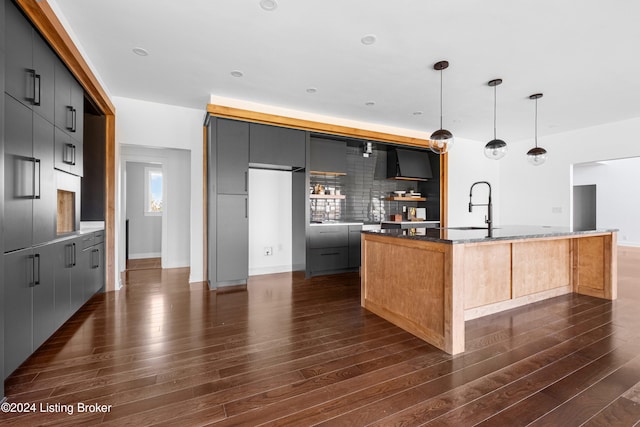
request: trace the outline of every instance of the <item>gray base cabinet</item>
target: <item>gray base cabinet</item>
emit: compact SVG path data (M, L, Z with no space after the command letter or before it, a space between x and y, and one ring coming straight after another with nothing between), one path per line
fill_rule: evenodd
M34 268L33 250L27 249L4 255L5 273L4 279L5 295L4 317L5 321L5 363L4 368L5 378L19 366L32 353L32 308L31 304Z
M310 227L308 243L307 258L307 275L312 276L342 272L351 270L359 267L360 263L360 225L328 225L314 226Z
M86 235L4 254L4 264L5 302L4 306L5 338L4 354L5 362L4 379L8 376L56 331L71 315L104 286L104 232L100 231Z

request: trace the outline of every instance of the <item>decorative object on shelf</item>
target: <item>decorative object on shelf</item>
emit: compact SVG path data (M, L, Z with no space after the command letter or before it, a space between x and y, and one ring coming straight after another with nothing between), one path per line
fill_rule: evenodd
M316 184L314 187L314 194L324 194L324 186L321 184Z
M535 147L530 149L527 153L528 160L532 165L537 166L543 164L546 160L547 154L547 150L541 147L538 147L537 135L538 121L538 110L537 106L538 100L544 95L541 93L530 95L529 99L535 100Z
M430 137L430 150L437 154L444 154L448 152L453 145L454 139L451 132L443 128L442 123L442 110L443 98L442 71L448 68L449 64L448 61L440 61L434 64L434 69L440 72L440 129L436 130Z
M505 156L507 149L507 145L505 141L497 138L496 133L496 108L497 100L496 87L502 83L502 79L495 79L488 82L489 86L494 88L494 138L485 145L484 149L484 153L487 158L495 160L498 160Z
M396 190L398 191L393 191L393 194L397 196L402 196L406 194L406 191Z

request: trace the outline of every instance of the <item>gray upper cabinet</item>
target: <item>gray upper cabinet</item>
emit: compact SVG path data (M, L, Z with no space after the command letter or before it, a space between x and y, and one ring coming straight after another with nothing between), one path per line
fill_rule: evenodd
M217 146L216 169L218 186L217 191L218 194L247 194L248 190L249 137L249 123L223 119L218 119L216 132L217 138L216 144Z
M249 161L250 165L258 167L280 167L298 169L305 167L305 150L306 132L299 130L273 126L251 123L250 126L250 142Z
M55 168L79 176L83 176L83 144L73 139L70 134L55 127L54 146L54 162Z
M25 105L30 107L48 121L53 122L54 118L54 72L55 56L47 44L36 32L13 4L6 2L6 36L9 41L6 47L6 58L5 91Z
M80 145L82 145L83 137L84 95L81 87L65 66L60 60L56 60L55 65L55 123L56 127L64 131Z
M36 186L38 166L33 156L33 145L32 113L30 109L9 96L5 95L5 130L4 183L4 228L3 232L5 251L21 249L31 246L32 242L32 222L33 202L38 190Z
M217 195L217 202L218 206L216 227L217 233L217 255L216 282L246 282L248 274L248 197L241 195Z
M341 141L315 137L311 137L310 142L310 172L316 172L338 174L346 174L347 168L347 164L346 141Z
M54 136L54 126L49 122L37 115L33 115L33 156L37 161L36 179L37 178L36 186L37 198L33 200L33 244L40 244L53 240L56 236L56 203L57 203L54 173L54 165L52 143Z
M44 243L55 238L56 204L56 195L53 165L53 155L52 144L54 132L53 125L11 97L5 95L5 117L6 121L5 132L5 222L4 233L6 251L26 248L34 244Z

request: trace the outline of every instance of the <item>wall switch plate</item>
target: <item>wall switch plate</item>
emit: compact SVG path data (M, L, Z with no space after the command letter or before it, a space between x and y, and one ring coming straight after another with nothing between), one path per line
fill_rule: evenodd
M265 247L264 250L264 254L265 256L269 256L273 255L273 251L272 247Z

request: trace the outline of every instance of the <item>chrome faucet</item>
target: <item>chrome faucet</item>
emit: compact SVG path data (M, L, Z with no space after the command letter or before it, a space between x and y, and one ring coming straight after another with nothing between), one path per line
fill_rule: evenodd
M485 217L485 223L487 224L487 228L491 233L492 227L492 200L491 193L492 191L490 183L486 181L479 181L475 182L471 185L469 197L470 197L469 208L469 212L473 212L473 206L487 206L488 213ZM478 184L486 184L489 189L488 199L488 203L484 204L473 204L472 201L473 188Z

